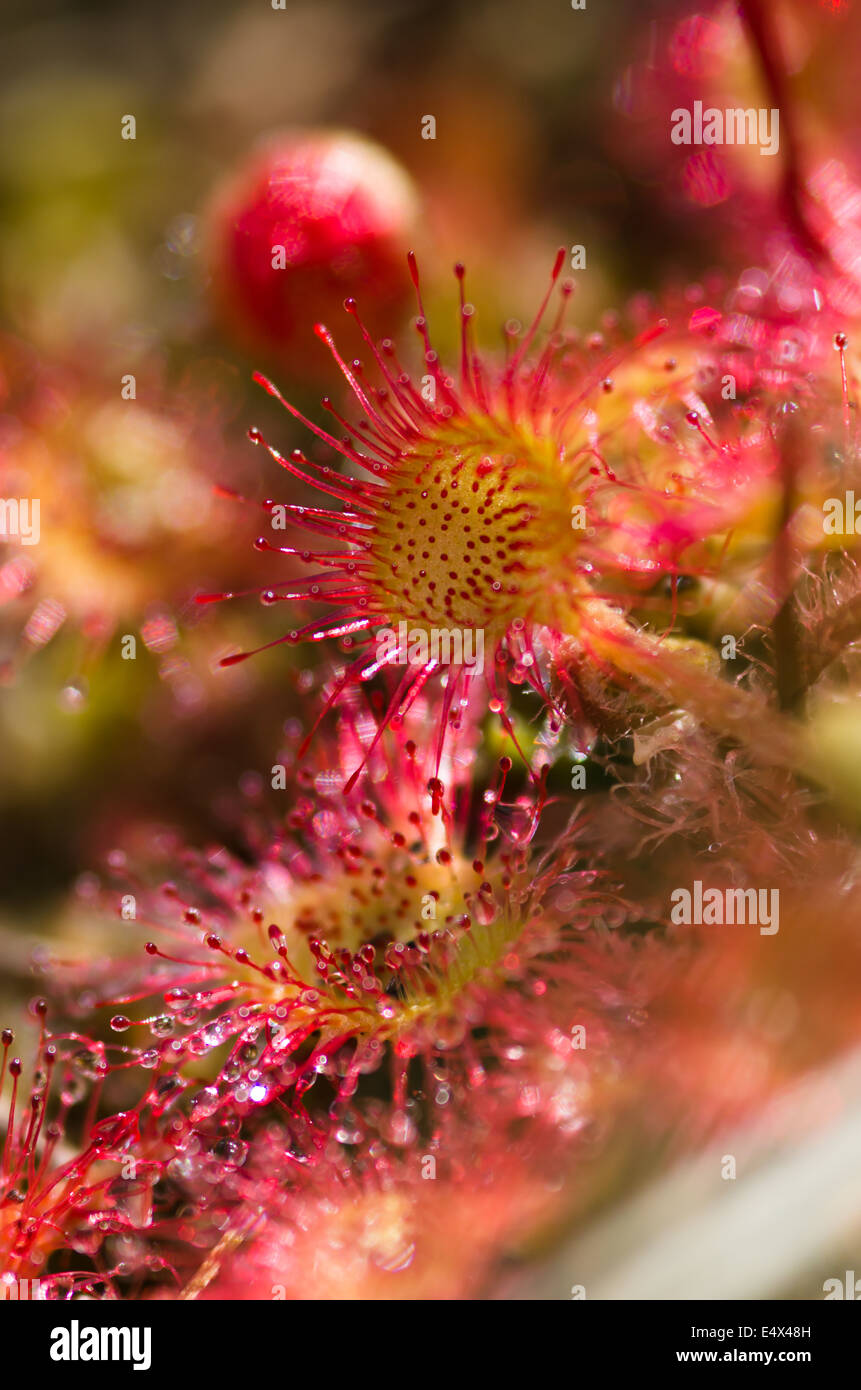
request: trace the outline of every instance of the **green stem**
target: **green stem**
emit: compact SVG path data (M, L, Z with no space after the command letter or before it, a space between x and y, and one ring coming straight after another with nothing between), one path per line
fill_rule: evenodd
M690 654L672 650L662 639L630 625L621 614L599 599L587 601L581 613L579 638L593 658L667 698L673 706L686 710L715 733L742 746L755 763L784 768L818 781L804 728L766 703L759 695L735 687L695 661Z

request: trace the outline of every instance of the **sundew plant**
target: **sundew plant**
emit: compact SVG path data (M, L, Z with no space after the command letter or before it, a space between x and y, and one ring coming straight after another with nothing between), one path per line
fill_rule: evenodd
M853 1299L861 1208L848 1180L861 1098L859 827L861 820L861 465L857 414L861 275L857 5L820 0L662 5L579 5L388 7L280 5L154 6L176 69L164 72L129 3L117 6L87 59L96 24L89 7L67 1L44 34L23 10L11 20L0 176L7 216L0 267L0 821L5 893L0 920L0 1299L121 1305L221 1301Z

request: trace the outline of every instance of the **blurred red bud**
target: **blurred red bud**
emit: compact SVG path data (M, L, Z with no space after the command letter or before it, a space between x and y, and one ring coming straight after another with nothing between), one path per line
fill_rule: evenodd
M311 378L328 371L331 359L312 332L316 321L339 324L345 297L355 297L372 332L387 332L412 293L405 262L417 218L418 199L408 175L383 148L364 138L342 131L306 131L272 137L216 190L209 214L210 267L215 308L226 328L252 353L265 353L294 373Z

